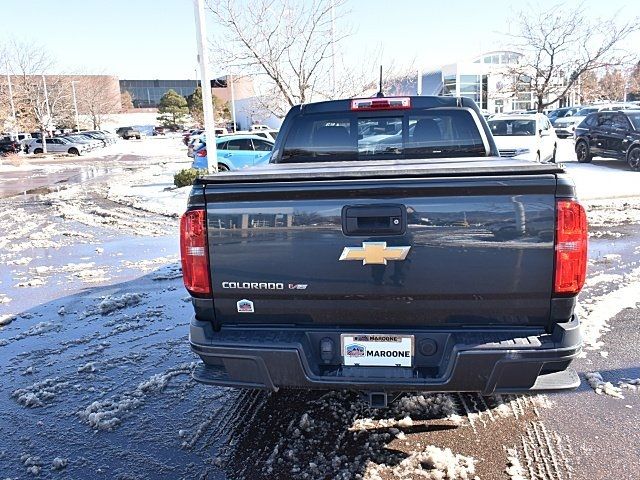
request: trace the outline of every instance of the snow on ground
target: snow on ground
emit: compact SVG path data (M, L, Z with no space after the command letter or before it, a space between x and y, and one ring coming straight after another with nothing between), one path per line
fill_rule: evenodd
M393 467L384 464L378 465L372 463L368 465L363 478L367 480L382 480L382 475L403 479L410 478L414 476L430 480L457 479L463 480L478 479L475 475L475 462L473 458L453 453L449 448L442 449L429 444L422 452L412 453L397 465Z
M601 273L593 276L588 276L585 283L585 286L590 287L604 283L618 283L622 282L624 277L620 274Z
M576 308L576 312L581 319L582 333L585 350L598 350L604 345L600 338L603 333L609 330L608 322L625 308L635 308L640 301L640 266L623 275L620 283L615 284L617 288L600 296L590 297L579 302Z
M520 461L517 449L515 448L507 448L506 451L507 455L507 459L508 465L505 472L509 475L510 480L526 480L524 469Z
M590 372L585 374L585 377L590 386L594 389L595 392L601 395L604 394L620 399L624 399L621 388L615 386L609 382L605 382L603 378L599 372Z
M640 195L640 173L631 171L627 168L616 168L623 163L615 160L604 161L599 164L582 164L575 162L567 162L563 164L566 169L576 184L578 196L581 200L609 199L613 198L632 197Z
M99 401L95 401L85 408L78 411L78 416L91 427L97 430L107 430L111 431L119 425L127 414L143 405L147 396L155 392L162 391L171 379L180 375L190 375L195 367L195 363L186 364L185 363L160 374L157 374L142 382L133 390L125 392L116 398Z
M48 378L26 388L14 390L12 396L20 404L30 408L42 407L44 406L55 398L57 394L66 389L69 383L58 378Z
M626 199L598 200L582 202L585 206L587 214L590 229L596 227L605 228L619 225L630 224L640 224L640 198L628 198ZM639 181L638 194L640 197L640 183Z

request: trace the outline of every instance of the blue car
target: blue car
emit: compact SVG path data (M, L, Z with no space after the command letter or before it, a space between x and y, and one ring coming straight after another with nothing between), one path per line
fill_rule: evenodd
M229 136L223 136L216 138L218 166L218 171L231 171L251 167L263 161L263 157L269 153L273 146L274 142L259 136L253 135L233 135ZM206 144L201 144L194 149L194 159L192 167L198 169L206 169L208 164Z

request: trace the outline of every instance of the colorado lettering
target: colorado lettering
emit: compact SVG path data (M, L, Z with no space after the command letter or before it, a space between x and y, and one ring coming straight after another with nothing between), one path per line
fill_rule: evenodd
M278 290L284 290L284 283L276 283L246 282L222 282L222 288L227 289L245 289Z

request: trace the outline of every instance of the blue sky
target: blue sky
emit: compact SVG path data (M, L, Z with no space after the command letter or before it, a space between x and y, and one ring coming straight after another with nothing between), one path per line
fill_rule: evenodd
M0 42L9 38L32 41L45 46L62 71L113 74L125 79L194 78L196 65L194 16L192 2L187 0L2 0L2 28L0 32ZM514 9L526 7L527 3L502 0L458 0L449 2L425 0L350 0L346 6L350 13L339 21L354 32L344 54L347 61L355 61L364 53L382 47L384 62L394 59L399 65L415 60L416 66L435 66L470 57L482 51L509 45L498 32L508 32ZM595 17L607 17L618 11L622 19L640 15L640 2L636 0L586 0L584 6L589 15ZM551 7L555 5L576 5L571 1L538 0L542 4ZM634 44L640 44L640 35L636 34ZM208 30L215 28L209 17ZM223 73L213 68L214 75Z

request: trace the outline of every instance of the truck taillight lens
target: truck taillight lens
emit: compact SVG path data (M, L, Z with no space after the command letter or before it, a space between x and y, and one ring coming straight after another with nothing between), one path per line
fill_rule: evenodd
M204 148L197 152L197 156L199 157L203 157L207 156L207 150Z
M182 265L183 279L186 288L190 293L200 295L211 294L211 286L208 265L206 217L205 209L189 210L181 217L180 230L180 244Z
M555 244L556 258L554 288L554 294L573 295L579 293L585 282L587 262L587 241L588 235L587 220L585 210L577 201L572 200L564 201L557 201L556 246Z

